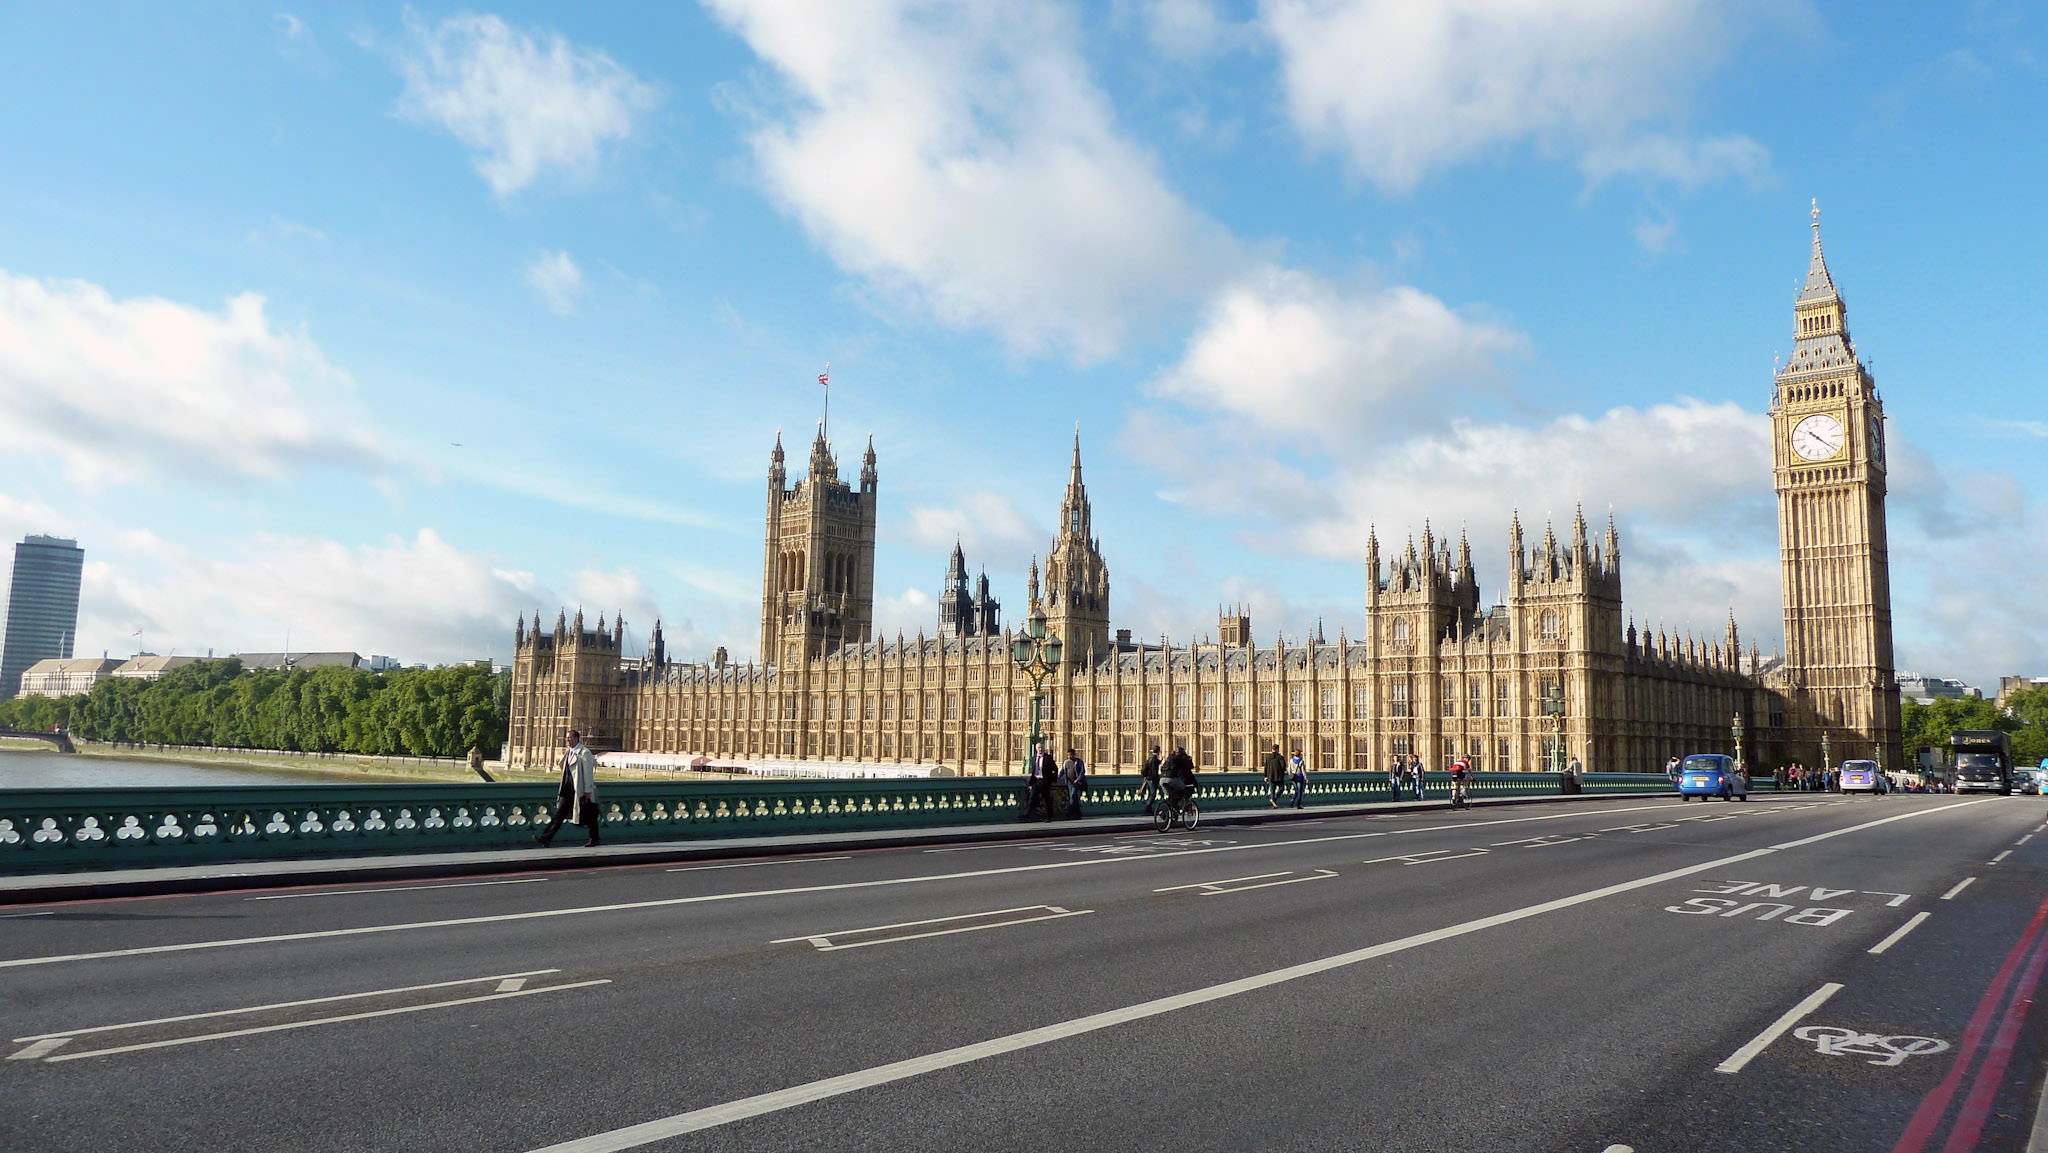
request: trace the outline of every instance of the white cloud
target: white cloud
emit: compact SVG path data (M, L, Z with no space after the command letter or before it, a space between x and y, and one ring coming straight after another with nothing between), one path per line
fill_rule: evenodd
M409 38L397 60L405 80L398 111L412 119L439 124L474 152L476 167L500 198L526 188L549 169L584 178L594 171L605 147L632 134L636 118L659 102L659 92L603 52L575 46L558 34L537 36L513 29L495 15L466 14L449 17L430 27L408 15Z
M266 316L262 296L237 295L217 314L157 298L114 299L104 288L82 282L45 282L0 272L0 412L0 448L23 457L56 458L68 479L88 486L151 476L274 477L315 462L371 468L384 454L357 422L349 404L354 382L328 361L307 335L276 331Z
M1712 170L1761 164L1761 147L1741 136L1690 144L1667 136L1623 146L1637 125L1678 112L1694 78L1726 53L1736 20L1756 6L1698 0L1478 0L1266 0L1262 21L1280 51L1287 100L1294 122L1309 141L1344 152L1355 170L1387 191L1406 192L1435 171L1525 140L1550 150L1610 146L1600 162L1608 172L1635 171L1662 179L1703 179Z
M957 541L971 567L992 567L1002 570L1021 570L1034 550L1043 547L1051 535L1049 530L1026 519L1010 496L986 490L974 490L963 493L953 506L918 506L910 509L912 539L925 547L949 552Z
M588 287L580 269L566 251L552 250L541 253L524 270L524 278L530 287L540 294L550 310L561 316L571 315L576 311L577 301L588 292Z
M1580 166L1590 182L1596 184L1628 174L1690 190L1723 178L1739 178L1752 187L1759 186L1770 169L1769 149L1747 136L1736 135L1693 140L1662 134L1653 134L1592 146L1581 159Z
M1243 36L1243 29L1223 18L1210 0L1149 0L1143 10L1144 27L1148 38L1162 55L1179 60L1198 60L1215 54L1229 47Z
M839 265L898 306L926 312L948 326L988 328L1021 353L1060 347L1085 360L1116 351L1132 326L1208 289L1234 257L1234 244L1222 229L1185 205L1165 184L1152 157L1118 133L1107 100L1092 83L1066 14L1052 3L819 5L798 0L709 0L709 5L781 76L789 91L789 107L767 117L751 141L767 188Z
M392 538L380 544L351 547L331 540L263 535L220 550L193 550L138 530L121 534L89 551L81 599L81 647L125 653L137 628L152 651L190 653L281 650L287 634L296 651L350 650L430 663L509 655L515 614L562 603L531 574L495 568L481 557L461 551L427 528L410 540Z
M1526 347L1521 335L1499 326L1465 318L1434 297L1407 286L1349 294L1309 274L1269 267L1218 294L1179 363L1151 384L1153 393L1248 419L1271 432L1302 437L1324 449L1383 434L1387 423L1422 419L1451 407L1446 394L1492 392L1500 382L1497 359Z
M937 604L932 596L920 589L912 586L899 596L879 596L875 600L873 634L876 638L893 640L899 633L906 637L915 637L921 630L927 637L935 633L938 617Z

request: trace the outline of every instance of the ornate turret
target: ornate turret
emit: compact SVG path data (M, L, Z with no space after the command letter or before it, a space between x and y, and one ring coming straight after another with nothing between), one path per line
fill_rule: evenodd
M1075 433L1069 476L1045 569L1044 604L1049 629L1063 638L1067 651L1078 660L1091 653L1105 654L1111 651L1109 643L1109 577L1097 541L1092 534L1092 511L1083 480L1078 424Z
M863 465L860 479L863 492L873 492L878 479L876 457L871 432L863 456Z
M781 491L786 484L785 454L781 439L781 431L778 427L774 446L771 455L771 461L768 477L769 483L774 490Z

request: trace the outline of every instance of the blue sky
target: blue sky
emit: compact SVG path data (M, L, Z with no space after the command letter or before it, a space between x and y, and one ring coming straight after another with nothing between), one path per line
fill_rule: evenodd
M1503 584L1507 517L1617 516L1629 607L1642 624L1718 635L1730 607L1767 652L1778 642L1779 595L1766 408L1818 197L1829 261L1891 416L1893 565L1900 666L1975 680L2048 670L2042 214L2048 20L2025 3L1814 5L1637 0L886 3L713 0L703 6L103 6L0 4L0 530L77 535L89 552L80 651L343 648L429 662L507 653L519 611L625 612L637 639L658 614L681 656L756 647L764 469L778 427L800 462L820 414L819 370L832 363L832 436L847 466L872 432L882 471L877 615L890 632L926 627L955 537L1017 615L1026 563L1047 541L1077 420L1120 625L1181 640L1213 632L1217 602L1249 601L1259 640L1361 620L1364 532L1470 531L1487 599Z

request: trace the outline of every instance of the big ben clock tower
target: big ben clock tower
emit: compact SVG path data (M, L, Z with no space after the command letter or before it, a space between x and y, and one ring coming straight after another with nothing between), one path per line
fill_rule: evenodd
M1858 358L1846 326L1846 310L1823 258L1816 202L1809 269L1795 304L1795 341L1790 359L1777 373L1772 407L1775 487L1778 499L1787 685L1792 697L1784 740L1788 752L1818 764L1822 732L1828 734L1833 758L1874 757L1888 769L1902 768L1899 693L1895 682L1885 506L1886 468L1882 403L1868 369Z

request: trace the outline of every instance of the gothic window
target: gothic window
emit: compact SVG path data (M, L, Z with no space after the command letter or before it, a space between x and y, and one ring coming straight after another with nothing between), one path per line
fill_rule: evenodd
M937 715L937 695L933 693L927 693L924 697L923 704L922 719L927 720L935 719Z
M1123 719L1131 720L1136 718L1136 689L1127 687L1122 690L1121 711Z
M1088 695L1086 689L1074 689L1073 694L1073 708L1072 719L1078 722L1087 720Z
M1448 768L1457 758L1457 743L1455 738L1446 737L1442 739L1443 753L1443 767Z
M1369 771L1370 761L1370 738L1354 737L1351 742L1352 771L1359 772Z
M1121 756L1122 763L1127 764L1135 763L1137 759L1136 748L1136 737L1127 735L1120 738Z
M966 759L970 761L980 760L980 741L978 735L971 734L966 737L965 747L966 751Z
M1351 715L1353 721L1360 722L1370 720L1370 693L1368 688L1364 686L1356 686L1351 691Z
M1211 687L1206 687L1201 690L1201 698L1202 720L1206 722L1213 722L1216 718L1216 690Z
M1273 689L1269 687L1262 687L1259 692L1259 721L1271 721L1274 717L1274 710Z
M1161 690L1157 688L1152 688L1147 691L1147 713L1146 720L1151 721L1157 721L1161 719Z
M1298 685L1289 688L1289 720L1301 720L1305 718L1304 689Z
M1405 757L1411 752L1410 741L1408 737L1396 737L1391 740L1391 753L1396 756Z
M1502 677L1495 681L1496 696L1495 715L1503 717L1512 715L1510 696L1510 682L1508 678Z
M958 744L956 734L947 731L943 738L943 755L946 760L957 760L958 754Z
M1205 735L1199 738L1200 758L1201 763L1207 765L1215 765L1216 737Z
M1458 690L1457 680L1452 677L1444 677L1441 682L1443 703L1442 710L1443 717L1452 718L1458 715Z
M1332 686L1324 686L1319 689L1319 715L1321 720L1334 721L1337 717L1337 689Z
M884 721L890 721L894 719L895 713L896 699L894 695L884 695L881 702L882 709L881 716Z
M1320 743L1320 757L1319 768L1323 770L1333 770L1337 768L1337 740L1333 738L1323 738Z
M1410 623L1405 619L1396 619L1391 626L1391 641L1396 644L1406 644L1410 639Z
M1230 688L1229 719L1233 721L1240 721L1244 719L1245 713L1245 692L1243 688Z
M1546 610L1542 614L1540 620L1540 635L1545 639L1555 639L1558 635L1559 627L1558 616L1554 611Z
M1047 693L1044 699L1043 712L1043 719L1049 721L1058 720L1060 697L1058 693Z
M1245 740L1241 737L1232 737L1229 741L1229 767L1236 769L1245 768Z
M1406 678L1393 680L1389 685L1389 715L1393 717L1404 718L1409 716L1409 684ZM1405 753L1406 749L1400 750Z
M1179 722L1186 722L1189 718L1189 690L1184 687L1177 687L1174 693L1174 721Z
M806 718L817 718L822 715L820 698L814 694L809 701L809 710Z
M966 721L979 721L981 712L981 695L971 691L966 698Z
M1511 764L1510 751L1511 745L1509 740L1503 739L1497 742L1497 754L1496 771L1506 772L1511 770Z
M1012 695L1012 719L1017 722L1024 722L1027 718L1027 706L1028 702L1026 694L1018 693Z
M956 721L960 719L960 693L948 693L945 697L945 721Z
M1110 689L1102 689L1097 692L1096 703L1097 716L1098 720L1110 720L1112 715L1111 704L1112 697Z
M877 698L871 694L864 698L861 720L865 721L874 720L876 713L876 704Z
M1108 764L1111 757L1111 738L1104 736L1097 736L1094 742L1094 764L1099 766Z

